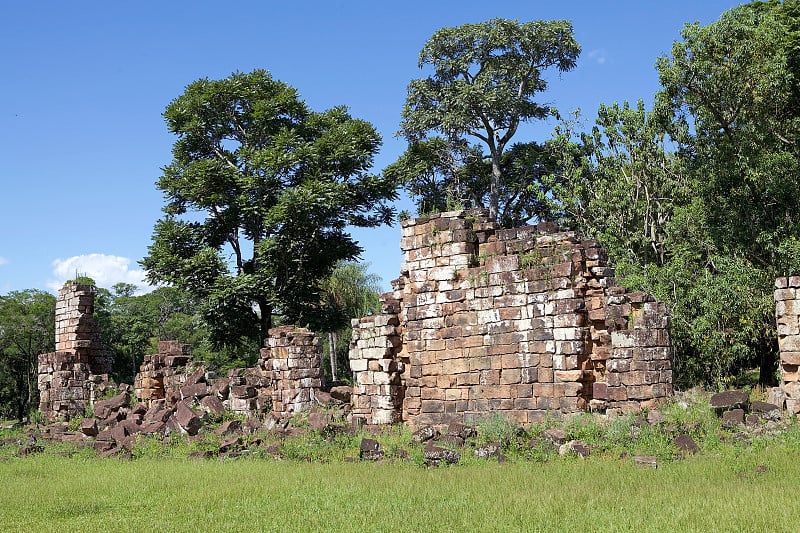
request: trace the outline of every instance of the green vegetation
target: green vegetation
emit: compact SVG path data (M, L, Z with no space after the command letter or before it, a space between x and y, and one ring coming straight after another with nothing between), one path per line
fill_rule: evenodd
M370 123L351 117L343 106L320 112L311 111L291 86L274 79L264 70L235 74L221 80L201 79L187 86L186 91L167 106L164 114L169 130L179 137L173 147L173 159L156 185L166 197L164 216L156 225L148 255L141 261L151 282L172 284L196 297L214 346L235 346L248 342L259 344L267 337L274 315L287 322L317 328L325 317L320 286L340 260L354 260L362 250L346 231L347 226L370 227L392 222L396 214L387 202L396 198L396 185L389 179L368 173L382 140Z
M38 408L37 355L54 351L54 325L55 297L48 293L34 289L22 291L14 291L5 296L0 296L0 418L13 417L20 421L26 420L31 410Z
M336 416L337 427L308 431L308 413L293 418L290 428L307 428L302 434L291 436L272 431L242 436L242 447L250 451L234 457L218 452L223 439L212 432L223 420L216 420L191 440L179 435L139 438L128 458L98 459L91 449L68 444L45 444L42 453L17 458L17 444L0 445L0 475L13 489L0 493L0 528L4 531L89 531L135 529L240 531L243 527L261 531L392 531L401 526L410 531L560 531L571 529L657 531L794 531L792 491L800 471L795 452L800 443L800 426L797 421L763 422L756 428L724 427L708 405L708 395L694 391L660 408L664 419L651 425L635 415L608 420L587 413L565 419L556 417L524 431L500 416L490 416L476 424L477 433L462 448L441 441L436 444L461 452L457 466L425 468L422 444L414 443L410 429L397 425L379 433L347 430ZM591 454L583 459L572 453L561 457L545 433L548 428L562 429L566 439L580 439L591 447ZM361 438L376 438L385 454L379 462L357 460ZM681 453L671 438L688 433L701 447L697 455ZM476 458L474 449L494 442L501 443L504 460ZM657 469L634 465L634 455L652 455L658 459ZM0 439L24 439L22 429L0 430ZM209 459L190 458L203 452Z
M349 262L338 262L330 276L321 282L323 308L326 312L325 320L318 320L321 324L320 333L327 333L325 345L329 355L328 364L325 368L327 377L334 381L340 378L350 379L352 375L349 366L348 350L352 329L349 320L380 313L380 277L367 272L369 265L365 263Z
M662 89L655 96L654 108L648 111L642 103L602 106L591 133L578 133L577 122L562 121L551 144L561 152L559 199L563 202L562 223L598 239L607 250L621 284L650 293L670 305L676 386L684 389L699 384L715 389L725 387L751 368L760 368L759 382L767 386L776 382L777 350L772 294L775 277L800 272L800 200L797 176L800 163L800 81L797 77L800 4L793 0L782 2L756 2L731 9L710 25L687 24L669 56L660 57L657 63Z
M401 182L416 199L420 212L449 209L468 201L473 207L486 206L493 217L505 225L519 224L541 214L550 185L541 179L550 172L542 172L542 152L537 144L510 146L521 122L546 118L551 111L533 99L547 88L543 73L552 70L562 73L574 69L580 50L569 21L535 21L524 23L503 19L494 19L486 22L439 29L425 44L419 55L419 68L431 67L433 72L427 77L411 81L402 115L401 132L409 142L408 150L383 173ZM483 148L489 149L484 157Z
M148 458L128 461L69 458L47 455L0 462L0 475L13 489L0 493L0 527L5 531L106 531L110 530L239 531L243 528L262 531L393 531L400 527L409 531L562 531L566 529L604 531L794 531L793 497L800 468L793 452L798 442L782 442L771 448L692 458L646 470L632 465L630 459L609 458L569 459L546 463L478 463L451 468L428 469L402 464L332 463L303 463L246 458L233 461L204 461Z

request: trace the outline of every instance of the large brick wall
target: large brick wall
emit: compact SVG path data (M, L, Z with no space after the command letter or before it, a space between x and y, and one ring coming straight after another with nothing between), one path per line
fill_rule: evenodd
M400 278L393 283L394 291L383 296L384 308L380 315L355 321L349 360L354 373L353 414L375 424L401 420L413 425L469 422L497 411L520 423L538 423L552 411L568 413L584 410L633 411L672 394L672 373L667 309L649 296L616 287L604 252L595 241L581 239L573 232L558 232L549 224L502 230L481 210L451 212L402 222L401 246L405 257Z

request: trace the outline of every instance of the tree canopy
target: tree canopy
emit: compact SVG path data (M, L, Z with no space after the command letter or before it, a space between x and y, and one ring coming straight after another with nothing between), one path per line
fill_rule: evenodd
M800 181L799 177L800 93L797 77L800 13L797 1L785 2L756 2L732 9L707 26L687 24L669 56L658 58L657 66L662 87L650 112L642 104L602 106L593 131L574 143L564 139L571 136L566 125L559 132L569 193L562 197L567 223L598 239L606 246L623 283L652 293L671 306L676 383L683 387L698 384L721 387L743 370L758 366L762 384L774 383L777 358L772 290L775 277L800 271Z
M433 74L410 82L405 106L402 113L401 131L410 143L410 163L414 162L415 143L440 135L446 142L437 141L438 152L433 161L454 159L441 149L475 153L463 144L468 137L488 147L488 175L480 179L488 185L487 201L491 216L498 218L501 201L514 201L513 195L501 190L504 179L503 156L521 122L547 117L548 107L533 98L548 87L542 73L551 68L563 73L574 68L581 48L574 39L571 23L567 21L535 21L524 23L499 18L484 22L440 29L426 43L419 55L419 68L431 65ZM452 168L434 163L428 165L454 177ZM471 199L483 202L484 194L471 191Z
M258 70L246 74L236 73L222 80L201 79L189 85L184 93L168 105L164 113L169 130L179 136L173 147L173 159L156 185L166 196L165 216L157 222L147 256L141 262L151 283L168 283L184 289L200 300L216 344L235 344L247 338L264 340L274 314L301 325L312 325L321 312L320 281L327 277L339 260L353 260L362 250L345 229L349 226L369 227L391 222L395 211L386 202L395 198L396 186L388 179L368 173L382 140L370 123L351 117L343 106L320 112L311 111L292 87L271 77L266 71Z
M37 372L38 354L52 352L55 348L55 297L47 292L30 289L23 291L15 291L0 297L0 417L12 416L21 421L25 420L31 410L36 408L38 403L38 391Z

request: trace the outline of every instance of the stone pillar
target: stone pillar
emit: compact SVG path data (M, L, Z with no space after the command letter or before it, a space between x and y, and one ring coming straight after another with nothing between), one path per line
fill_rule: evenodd
M59 292L55 314L56 319L55 332L56 351L74 353L78 361L88 363L93 374L108 374L112 371L113 358L110 352L103 348L98 325L93 316L96 290L93 286L71 282L64 285Z
M354 382L351 402L353 407L352 416L365 418L367 424L386 424L400 421L404 394L401 378L405 365L400 359L402 348L399 314L399 302L391 297L392 293L388 293L382 296L383 303L381 314L353 320L350 347L350 366L353 373Z
M50 421L61 419L68 419L74 416L84 416L86 409L90 404L91 396L90 370L88 364L79 360L75 353L61 351L38 355L38 386L40 398L39 408L42 415Z
M96 291L93 286L69 282L59 291L55 312L55 334L56 352L39 355L38 362L40 401L40 411L50 420L84 415L86 407L93 401L94 384L105 380L112 367L113 356L103 347L98 326L93 316Z
M779 403L776 398L782 396L787 410L791 413L800 413L800 276L777 278L775 286L774 297L776 305L776 320L780 358L781 389L782 395L770 395L771 400Z
M293 326L283 326L269 329L268 346L262 349L260 365L272 382L272 411L275 415L284 418L310 409L315 402L316 392L322 387L322 342L316 334L306 329Z

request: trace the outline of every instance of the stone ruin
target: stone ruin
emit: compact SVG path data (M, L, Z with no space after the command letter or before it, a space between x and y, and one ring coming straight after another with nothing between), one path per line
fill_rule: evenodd
M595 240L582 240L575 232L558 232L552 223L504 230L483 209L447 213L403 221L401 245L405 261L391 292L382 295L382 313L354 321L349 360L354 376L352 404L353 416L362 417L372 425L403 421L412 427L471 422L496 412L520 424L541 423L551 412L568 413L590 410L619 413L648 407L673 394L672 365L667 308L647 295L616 286L604 252Z
M174 341L159 341L159 354L146 355L134 382L134 396L147 409L159 406L164 409L175 409L182 403L194 403L205 410L219 414L227 410L255 417L272 414L279 419L311 409L322 386L321 341L313 332L293 326L284 326L272 329L255 368L234 368L224 377L218 377L206 368L205 362L193 360L191 346ZM83 416L96 405L102 391L112 386L108 377L113 361L112 354L103 347L98 326L93 316L96 291L93 286L67 282L59 292L55 312L56 351L38 356L38 386L40 394L40 410L49 421L62 420Z
M791 413L795 414L800 412L800 276L777 278L774 292L776 323L780 356L779 367L781 379L780 386L772 390L770 394L770 402L785 408Z
M483 210L468 210L403 221L401 247L406 257L392 291L382 296L382 313L354 320L349 359L354 379L352 389L327 392L323 383L320 339L312 332L291 325L272 329L255 367L235 369L220 377L192 357L191 347L174 341L160 341L159 353L145 356L132 391L136 401L126 432L178 430L192 434L204 412L236 411L254 420L281 420L335 398L353 421L374 424L403 422L413 426L470 423L495 413L521 424L541 423L550 413L571 413L588 410L610 413L637 411L673 394L667 308L649 296L615 286L605 253L594 240L583 240L573 232L560 232L549 224L502 230ZM41 411L51 420L82 416L91 405L106 413L109 400L94 402L98 384L106 382L112 358L102 347L93 314L94 288L73 283L61 289L57 311L57 352L39 356ZM125 385L111 412L118 422L132 398ZM100 426L111 428L115 422L100 421Z
M184 401L196 401L213 411L219 410L213 404L220 403L222 409L254 417L272 414L279 418L285 418L310 409L314 405L317 393L322 387L321 341L317 336L306 329L293 326L284 326L270 329L266 347L262 349L256 367L232 369L225 378L207 370L205 363L191 360L191 346L172 341L160 341L158 354L146 355L135 380L134 387L136 399L149 407L161 401L170 409Z
M97 323L93 317L96 291L92 286L71 282L64 285L58 295L55 312L55 338L56 352L38 355L38 386L40 394L40 411L50 420L80 415L81 417L94 400L96 392L108 383L108 374L112 371L113 355L103 347Z

